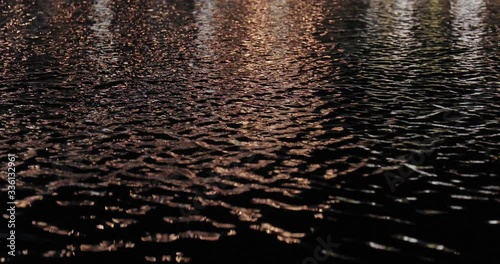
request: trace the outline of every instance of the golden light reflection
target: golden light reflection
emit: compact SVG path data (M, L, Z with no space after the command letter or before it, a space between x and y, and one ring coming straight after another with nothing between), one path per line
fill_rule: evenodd
M321 52L327 48L314 36L317 26L323 19L323 6L302 1L284 0L267 1L259 0L232 3L242 13L234 13L226 0L208 0L204 1L196 1L196 8L193 14L198 29L195 42L197 59L191 62L194 79L201 75L207 77L197 82L212 84L209 97L217 95L216 90L226 94L230 88L239 90L233 91L234 95L244 97L248 94L249 99L234 105L228 105L227 111L243 124L242 131L262 131L262 136L272 135L288 123L285 119L295 118L291 116L274 117L274 108L279 106L270 97L280 95L282 89L293 87L299 88L309 80L316 78L314 70L305 70L312 65L301 59ZM304 103L291 101L295 98L311 97L309 88L295 91L293 96L284 99L281 103L293 105ZM258 100L250 99L252 94L261 94L265 96ZM264 114L259 117L247 114L257 112ZM247 115L250 119L240 118ZM196 79L192 86L196 86Z
M257 80L262 79L269 79L277 85L283 85L292 86L309 77L307 71L296 78L289 78L303 66L299 60L312 52L321 52L322 46L313 35L316 30L316 24L322 20L322 6L300 1L279 0L271 1L258 0L233 3L233 5L239 5L240 14L236 14L224 6L229 4L224 0L196 1L196 8L194 15L198 29L196 41L198 55L203 62L204 58L213 62L221 61L221 66L207 64L208 67L195 66L200 71L208 73L220 68L232 80L246 77ZM223 50L219 45L224 45Z
M197 57L190 61L193 88L202 87L199 92L207 101L222 96L225 104L211 111L222 119L231 118L231 122L241 125L237 132L243 137L257 138L261 145L252 140L235 143L256 152L263 147L279 149L283 144L277 137L291 137L301 132L299 122L307 122L312 129L306 132L308 137L295 143L288 143L292 148L289 153L300 150L307 146L317 144L325 145L325 142L315 142L313 138L324 134L324 128L317 120L313 120L315 114L305 111L287 113L286 109L290 106L306 109L313 109L322 103L318 97L313 94L313 87L304 85L312 83L325 75L335 73L329 60L313 60L335 47L332 40L325 41L317 37L327 33L318 31L319 25L324 24L326 10L323 2L284 0L265 1L259 0L230 2L225 0L201 0L195 2L194 19L197 27L195 43ZM265 176L252 173L251 166L237 169L228 170L223 162L212 169L223 177L235 177L259 184L267 184L287 180L300 164L292 167L293 160L285 160L282 164L290 167L285 171L277 169ZM306 233L292 233L261 222L264 216L259 210L237 209L235 205L224 205L232 208L232 214L237 215L241 221L257 223L251 228L277 236L278 240L288 243L299 243ZM317 211L318 208L291 204L270 199L254 198L251 203L278 209L293 211ZM310 180L296 179L296 185L309 190ZM328 170L324 175L328 178L336 178L336 171ZM263 159L256 167L272 166ZM278 193L286 193L286 188L281 188ZM241 12L236 13L229 5ZM310 153L297 153L305 155Z
M3 57L3 63L1 72L2 76L6 76L20 74L20 72L10 72L14 69L17 69L16 65L27 59L25 56L16 59L15 54L24 48L26 48L26 40L21 33L28 24L26 21L26 12L27 6L21 1L17 1L14 3L6 3L2 1L0 4L1 10L7 10L12 13L7 16L7 12L2 14L6 17L1 19L0 26L0 51Z

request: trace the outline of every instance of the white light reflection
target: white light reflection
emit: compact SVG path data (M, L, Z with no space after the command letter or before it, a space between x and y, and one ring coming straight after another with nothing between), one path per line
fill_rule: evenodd
M396 0L394 1L370 1L366 17L368 21L367 26L367 31L374 35L372 38L374 42L380 41L392 47L387 49L387 58L383 58L383 59L400 61L407 57L409 52L411 52L413 48L417 44L413 36L413 28L416 22L415 13L415 1L401 0Z
M98 62L99 67L106 67L107 61L116 62L117 58L113 56L109 59L109 55L114 53L109 52L113 45L113 34L110 30L111 23L114 18L114 12L109 8L111 0L96 0L93 5L93 16L89 17L96 22L89 28L92 30L95 37L95 42L96 53L92 58Z
M457 60L463 62L462 66L470 67L474 67L474 62L480 61L480 60L483 55L480 51L482 47L481 46L482 36L484 35L485 27L482 15L481 15L485 8L485 4L483 0L456 0L451 2L451 12L453 15L453 19L452 24L454 33L458 37L457 42L454 42L457 48L467 49L464 53L454 56Z

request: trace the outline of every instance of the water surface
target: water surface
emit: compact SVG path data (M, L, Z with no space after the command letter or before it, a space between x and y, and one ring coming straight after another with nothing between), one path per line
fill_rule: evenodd
M375 0L301 1L297 0L95 1L40 1L0 0L0 92L0 154L17 154L17 257L0 259L22 263L73 263L103 261L219 263L299 263L315 254L319 238L341 244L325 252L329 257L317 263L493 263L498 258L499 236L499 169L500 2L495 0Z

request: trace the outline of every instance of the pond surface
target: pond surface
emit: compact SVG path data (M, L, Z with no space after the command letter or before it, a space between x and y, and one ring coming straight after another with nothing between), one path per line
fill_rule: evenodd
M17 183L16 258L3 253L1 261L25 263L83 263L107 261L217 263L485 263L498 263L500 220L499 178L500 0L351 0L325 1L274 0L118 1L36 1L4 0L0 2L0 104L0 153L6 169L8 152L16 155ZM5 218L0 233L5 238L8 232ZM8 184L4 176L0 182L5 195Z

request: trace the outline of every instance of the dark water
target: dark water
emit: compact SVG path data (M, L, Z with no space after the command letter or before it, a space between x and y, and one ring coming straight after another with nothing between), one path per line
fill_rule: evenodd
M85 263L102 261L220 263L431 263L498 263L500 240L499 132L500 46L500 0L375 0L301 1L297 0L95 1L42 1L0 0L0 92L0 151L5 172L8 153L16 154L17 184L16 257L8 257L3 238L1 262L38 263ZM2 171L2 202L5 206L7 182ZM321 241L341 244L319 252ZM2 219L1 236L6 238L7 219Z

